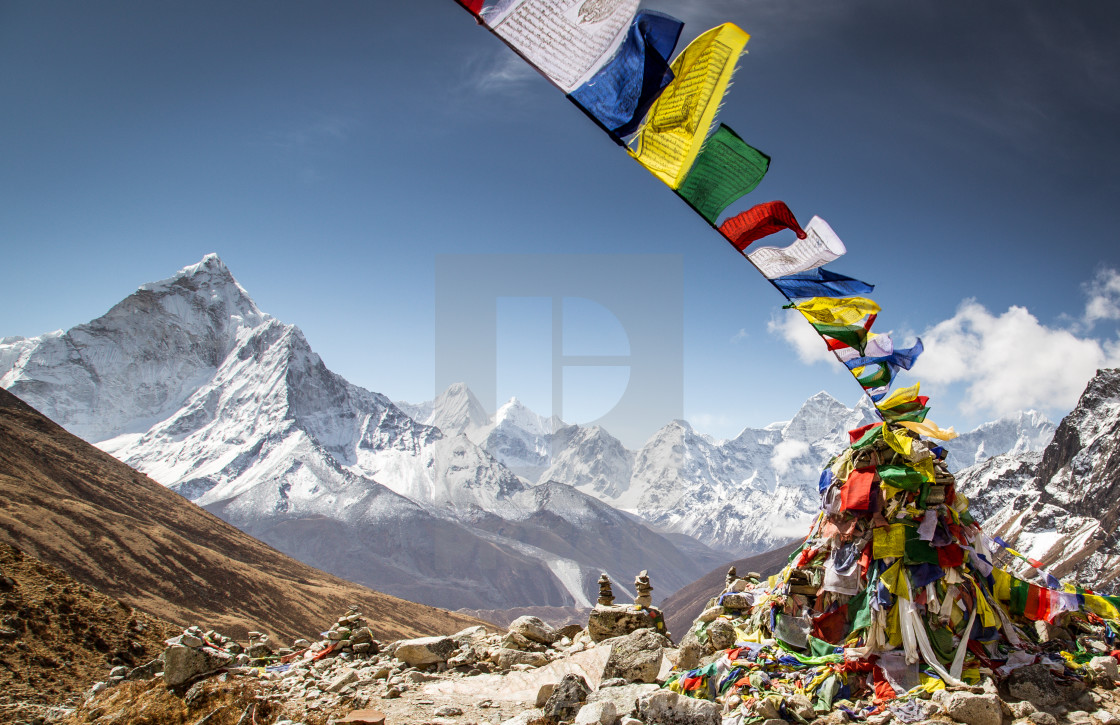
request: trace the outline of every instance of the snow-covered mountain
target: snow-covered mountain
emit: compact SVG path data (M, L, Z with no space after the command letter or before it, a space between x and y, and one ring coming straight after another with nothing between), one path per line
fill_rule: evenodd
M736 556L764 551L803 534L819 506L817 482L825 463L849 444L848 431L877 419L870 401L863 397L852 409L823 392L810 397L791 420L756 429L746 429L732 440L718 441L694 430L686 421L673 421L660 430L638 451L630 451L601 427L560 426L550 434L542 434L539 416L519 416L535 422L519 433L508 417L502 425L488 419L484 425L473 424L473 439L528 480L550 480L566 483L617 508L636 514L662 531L685 534ZM951 461L979 461L990 455L1038 451L1048 442L1055 426L1038 413L1025 412L985 424L949 443ZM429 420L463 420L462 416L451 412L469 409L470 390L459 384L422 408ZM525 450L504 443L509 440L533 442L538 467L526 466ZM488 435L501 427L504 438Z
M166 280L145 285L98 319L64 333L0 340L0 383L67 428L250 533L307 563L386 592L445 607L493 607L587 604L601 570L624 583L643 567L656 573L662 596L693 579L697 561L638 521L560 483L532 488L462 433L480 433L510 456L533 450L543 422L514 402L493 422L465 395L453 411L451 390L435 415L451 432L415 420L382 395L355 386L328 370L299 330L260 312L218 257L210 255ZM576 547L574 535L556 536L555 530L580 526L594 522ZM707 566L720 563L718 554L701 554ZM639 549L622 551L616 541L632 542Z
M1115 592L1120 578L1120 399L1120 369L1103 369L1090 382L1073 411L1062 420L1042 454L1008 454L957 473L958 489L970 498L971 508L980 512L986 533L1003 537L1014 549L1043 563L1057 577L1070 576L1088 586ZM1031 567L1017 558L1009 560L1010 567L1026 575Z

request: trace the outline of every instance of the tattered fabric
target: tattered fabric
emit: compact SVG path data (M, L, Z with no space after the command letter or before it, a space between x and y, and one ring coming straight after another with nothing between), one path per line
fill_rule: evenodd
M630 27L626 38L613 57L588 81L573 91L569 97L617 139L634 133L649 108L674 77L668 64L683 28L682 22L667 15L653 11L643 10L638 13Z
M673 189L679 188L699 153L706 135L712 124L739 57L750 36L732 23L726 23L706 32L693 41L672 63L671 69L675 77L652 106L633 143L632 156L655 176Z
M816 268L833 261L846 253L846 247L829 225L821 217L814 216L804 230L806 235L784 248L772 247L760 247L747 256L767 279L773 279L803 272Z
M708 140L678 190L678 194L699 214L709 222L713 224L726 207L755 188L761 181L769 169L770 157L746 143L730 127L720 124L719 128Z
M494 32L565 93L570 93L586 82L604 65L624 39L638 9L639 0L623 0L575 5L548 0L501 0L481 8L479 16Z

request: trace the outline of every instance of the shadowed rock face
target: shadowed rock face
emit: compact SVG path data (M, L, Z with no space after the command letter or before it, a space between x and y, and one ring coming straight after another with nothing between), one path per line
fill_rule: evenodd
M960 490L978 503L977 509L988 515L981 521L987 533L1003 537L1012 547L1040 561L1059 577L1070 575L1085 585L1106 591L1115 591L1120 572L1120 545L1116 533L1120 520L1120 369L1103 369L1091 380L1073 411L1059 424L1051 442L1039 456L1009 456L967 469L957 475ZM1026 571L1026 565L1013 559L1007 563L1012 570Z

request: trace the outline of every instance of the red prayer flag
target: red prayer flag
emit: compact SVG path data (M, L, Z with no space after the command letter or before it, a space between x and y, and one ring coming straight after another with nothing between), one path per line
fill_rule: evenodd
M854 443L862 438L871 429L882 425L882 422L875 422L855 429L849 430L850 443Z
M1024 610L1024 616L1031 621L1037 621L1039 618L1040 596L1043 591L1041 587L1033 584L1028 584L1028 591L1026 604Z
M457 0L457 2L473 14L478 16L482 9L485 3L485 0Z
M812 618L812 627L811 634L815 637L830 644L837 645L841 644L848 633L848 607L846 603L833 611Z
M936 551L938 559L938 566L944 569L954 568L963 565L964 561L964 550L959 546L955 544L951 544L941 547L936 547Z
M841 496L842 510L868 511L871 506L871 491L876 475L876 466L868 466L853 470L841 489Z
M803 239L807 236L786 204L780 201L773 201L757 205L727 220L718 229L728 241L741 252L752 242L787 228L793 230L799 239Z

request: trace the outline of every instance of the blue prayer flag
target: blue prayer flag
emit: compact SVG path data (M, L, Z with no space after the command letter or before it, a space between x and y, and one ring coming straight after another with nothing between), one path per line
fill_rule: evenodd
M790 299L816 297L835 297L862 296L870 293L874 286L852 278L818 267L807 271L772 279L771 282Z
M568 97L617 139L634 133L652 104L674 77L669 65L669 61L683 28L682 22L662 13L645 10L638 12L623 42L614 56L588 81L572 92Z

